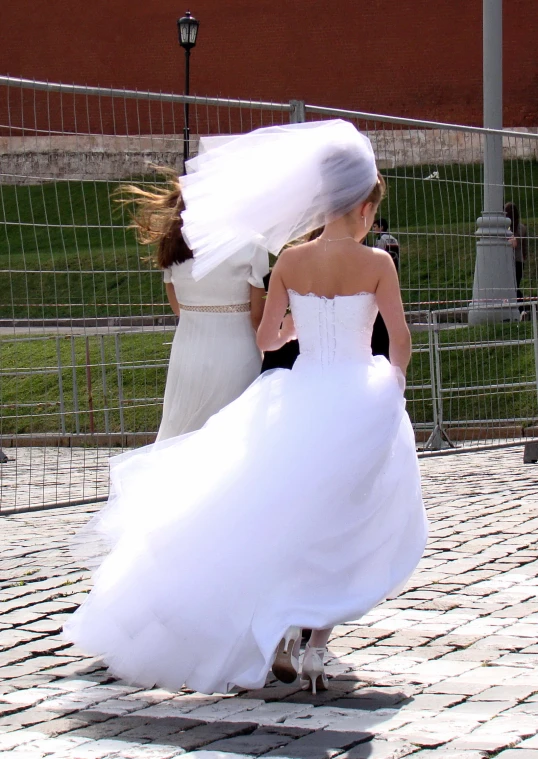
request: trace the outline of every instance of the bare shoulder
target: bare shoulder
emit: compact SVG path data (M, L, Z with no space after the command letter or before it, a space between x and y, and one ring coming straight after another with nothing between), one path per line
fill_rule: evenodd
M375 259L379 261L382 265L389 262L392 263L392 258L390 254L386 251L382 249L373 247L370 249Z
M393 261L389 253L381 249L373 247L372 248L364 246L365 255L368 257L369 264L376 269L380 273L387 269L387 268L394 267Z
M275 268L278 266L280 271L283 272L289 270L289 268L296 266L299 262L303 260L304 256L310 252L312 243L307 242L296 245L291 245L280 252Z

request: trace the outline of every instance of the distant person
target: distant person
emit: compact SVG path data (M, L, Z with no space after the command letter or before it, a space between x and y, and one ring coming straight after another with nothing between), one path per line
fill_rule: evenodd
M386 219L379 217L373 222L372 231L376 237L374 241L373 247L384 250L390 254L398 273L399 271L399 244L397 240L388 230L388 223ZM378 312L372 334L372 351L373 355L382 355L389 359L389 349L390 345L388 332L382 317Z
M517 296L518 301L520 301L519 311L524 312L524 307L522 303L523 295L520 289L520 285L523 275L524 264L527 258L528 252L528 246L527 229L525 225L521 223L519 211L516 205L511 202L507 202L504 208L505 213L510 221L510 230L512 234L510 242L514 251L514 256Z
M381 217L377 218L372 227L372 232L377 235L373 247L384 250L390 254L393 260L397 270L399 273L399 262L400 252L398 240L388 231L388 223L386 219Z
M167 189L152 188L148 190L130 186L122 187L124 201L135 205L132 225L141 244L154 244L156 262L163 271L165 287L170 306L179 319L172 345L164 395L163 412L157 442L200 429L210 417L240 396L259 374L262 358L255 337L263 314L265 292L262 280L269 270L268 251L261 246L251 243L223 262L198 282L192 277L193 253L183 239L181 213L184 209L180 181L174 173L165 169L159 171L169 178Z

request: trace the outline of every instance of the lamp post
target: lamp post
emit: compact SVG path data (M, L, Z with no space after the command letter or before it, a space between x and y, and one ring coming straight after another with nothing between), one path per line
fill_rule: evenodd
M199 21L192 16L189 10L186 14L177 21L179 44L185 51L185 95L190 95L190 52L195 47L198 33ZM189 157L189 140L190 136L189 121L189 103L184 103L184 145L183 149L184 165L184 173L186 173L185 164Z
M472 300L469 306L469 324L516 320L519 316L516 300L516 288L513 250L509 243L508 220L504 212L504 176L502 134L486 134L484 138L484 190L482 214L477 223L477 249ZM502 19L503 5L502 0L483 0L483 75L484 127L501 130L503 126L502 109Z

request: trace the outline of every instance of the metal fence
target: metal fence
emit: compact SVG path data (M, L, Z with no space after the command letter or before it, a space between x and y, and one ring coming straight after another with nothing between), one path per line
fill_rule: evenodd
M408 379L408 406L420 447L427 450L520 440L531 433L538 417L536 285L538 281L535 234L538 168L538 135L525 129L503 132L505 199L515 201L527 226L529 255L524 269L522 321L470 326L465 322L473 284L476 221L482 205L482 157L487 130L311 106L298 101L282 104L60 85L0 77L0 440L9 462L0 465L0 511L19 510L106 497L108 484L106 463L110 452L151 441L158 427L169 353L175 322L164 300L161 274L147 260L147 251L139 248L110 196L120 181L158 182L150 164L182 167L184 103L189 101L191 117L191 154L196 152L199 135L236 133L271 124L336 117L350 120L369 135L389 188L381 213L400 242L402 292L413 335L414 353Z

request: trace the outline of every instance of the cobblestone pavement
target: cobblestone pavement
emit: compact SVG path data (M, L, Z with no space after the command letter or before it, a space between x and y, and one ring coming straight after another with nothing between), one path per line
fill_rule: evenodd
M339 756L343 759L391 759L413 754L416 759L472 759L493 754L506 759L538 759L538 467L522 464L522 448L423 459L424 490L432 527L427 553L403 595L381 605L361 620L337 627L330 645L330 690L315 696L270 680L265 689L210 697L186 691L141 690L109 677L98 659L86 657L60 638L61 623L84 598L89 586L88 575L69 558L65 536L86 520L92 508L82 507L0 517L0 757L72 759L168 759L179 755L204 759L274 756L304 759Z

